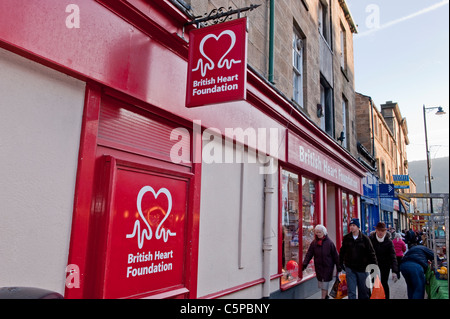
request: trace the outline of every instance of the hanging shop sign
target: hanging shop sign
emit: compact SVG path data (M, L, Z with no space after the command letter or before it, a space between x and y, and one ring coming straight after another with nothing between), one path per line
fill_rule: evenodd
M379 184L379 197L384 198L394 198L395 196L395 191L394 184Z
M409 175L393 175L393 177L394 187L397 189L409 189Z
M288 136L288 162L298 166L316 175L340 185L352 191L362 194L362 179L356 174L352 172L347 168L332 159L316 147L302 139L289 131Z
M243 18L191 31L189 39L189 54L187 78L186 107L195 107L205 105L241 100L245 100L246 94L247 44L246 18Z

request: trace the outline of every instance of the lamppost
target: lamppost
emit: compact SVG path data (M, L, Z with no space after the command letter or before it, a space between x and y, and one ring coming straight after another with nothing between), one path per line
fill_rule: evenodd
M431 165L429 155L428 139L427 134L426 112L428 110L438 109L437 110L436 115L442 115L446 114L441 106L437 107L430 107L426 108L424 104L423 106L423 112L424 124L425 134L426 152L427 164L428 184L428 191L431 195L432 191L431 176L430 171L431 173ZM430 197L430 203L431 213L433 213L433 207L432 200Z

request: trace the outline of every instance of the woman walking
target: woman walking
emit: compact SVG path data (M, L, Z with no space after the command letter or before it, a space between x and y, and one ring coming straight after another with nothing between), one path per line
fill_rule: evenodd
M333 276L334 266L336 265L337 269L337 273L341 272L341 268L339 265L339 256L335 245L331 239L327 235L327 230L324 226L320 224L316 226L314 231L315 235L315 240L311 243L303 262L302 270L306 269L311 259L314 258L314 262L317 281L318 279L318 286L322 291L322 299L329 299L328 293Z
M400 233L396 233L393 242L396 256L397 260L398 268L400 269L401 262L404 255L404 253L406 250L406 245L404 241L403 242L402 237ZM400 278L400 271L398 274L399 280Z

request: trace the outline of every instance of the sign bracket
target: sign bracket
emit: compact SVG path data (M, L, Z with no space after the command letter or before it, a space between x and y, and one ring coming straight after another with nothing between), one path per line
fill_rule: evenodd
M255 9L260 6L260 4L256 5L252 4L250 6L242 8L234 9L233 10L231 6L227 9L223 7L217 8L219 9L214 9L208 13L206 13L202 16L196 16L192 21L185 23L184 27L189 25L196 24L198 28L220 23L224 22L233 15L236 14L239 19L242 12L251 11Z

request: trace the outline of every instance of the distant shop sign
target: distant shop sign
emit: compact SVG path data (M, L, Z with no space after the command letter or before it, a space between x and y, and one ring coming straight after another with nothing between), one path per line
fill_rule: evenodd
M391 198L395 197L394 186L393 184L379 184L379 197L382 198Z
M397 189L409 189L409 175L393 175L393 177L394 187Z

